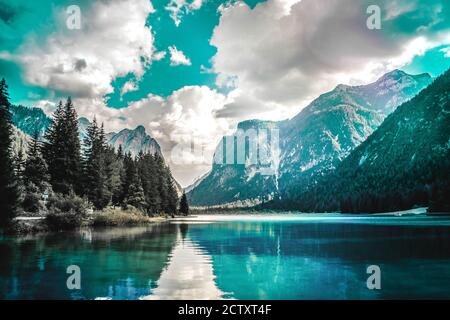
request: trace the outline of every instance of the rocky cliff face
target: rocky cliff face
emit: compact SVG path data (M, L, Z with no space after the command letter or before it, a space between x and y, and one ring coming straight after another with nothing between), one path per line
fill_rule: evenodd
M238 201L249 201L258 202L280 196L289 196L291 191L317 182L317 178L333 170L339 162L349 155L352 150L368 138L372 133L398 105L410 99L427 86L433 80L428 74L411 75L399 70L394 70L371 84L360 86L339 85L333 90L320 96L293 118L279 123L251 121L240 123L238 128L257 129L259 124L264 125L270 124L278 129L279 139L279 152L272 162L275 170L271 176L258 174L258 167L245 165L224 164L219 166L214 164L209 175L187 194L194 205L205 205L222 204ZM216 190L220 196L211 196L208 190ZM221 144L215 153L221 154ZM272 145L266 144L269 149Z

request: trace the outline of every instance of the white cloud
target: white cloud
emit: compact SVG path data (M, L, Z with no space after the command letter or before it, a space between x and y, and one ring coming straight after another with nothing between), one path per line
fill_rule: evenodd
M191 13L196 10L200 9L202 5L204 0L171 0L169 4L166 6L166 10L170 11L170 16L173 20L175 24L177 27L180 25L181 21L183 15Z
M153 54L153 60L155 61L159 61L163 59L166 55L166 51L158 51Z
M136 91L138 90L138 86L137 85L134 81L130 80L129 79L123 86L121 90L121 97L126 93Z
M173 174L182 185L186 185L192 182L200 173L205 172L211 167L210 163L216 146L222 136L231 132L236 123L225 119L216 118L216 114L227 102L227 97L205 86L185 86L166 98L150 94L145 98L130 104L128 108L118 109L102 108L97 110L104 112L96 113L97 119L104 122L108 130L118 130L124 127L134 128L138 125L144 125L149 133L160 143L165 158L169 163ZM92 108L78 108L85 116L87 111L96 109ZM192 152L190 145L194 145L196 152ZM90 117L94 116L91 112Z
M430 14L424 16L408 17L411 31L405 32L397 27L384 30L369 30L366 26L366 9L371 1L337 0L322 1L310 0L269 0L257 5L252 9L242 2L221 6L221 19L213 33L211 44L217 47L217 54L212 58L214 72L218 73L217 84L221 86L235 88L233 102L219 112L219 116L241 119L259 117L267 119L281 119L293 116L312 99L323 93L332 89L339 83L357 84L366 83L376 79L384 73L407 65L416 55L422 55L425 51L442 43L444 35L437 39L437 32L431 35L430 26L434 26L442 14L435 8L429 8ZM380 1L380 5L389 13L389 21L383 21L386 25L395 23L417 5L401 2L402 7L396 8L393 1Z
M71 95L81 98L96 99L114 91L111 85L112 79L132 73L139 78L143 74L146 65L150 63L153 51L153 38L150 28L145 26L147 16L154 10L148 0L118 0L116 1L102 1L95 2L88 8L82 11L82 28L78 30L68 30L65 25L65 8L58 8L55 14L59 24L57 31L49 34L43 42L31 37L27 40L14 57L22 66L24 70L24 80L30 84L56 91L63 95Z
M171 66L186 65L191 65L191 63L190 59L186 57L182 51L177 49L175 46L171 46L169 47Z

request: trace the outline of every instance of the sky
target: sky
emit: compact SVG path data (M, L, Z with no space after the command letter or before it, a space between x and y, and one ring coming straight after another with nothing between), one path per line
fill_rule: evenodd
M71 96L80 116L101 120L109 132L144 125L148 133L158 141L176 179L185 187L210 169L213 153L222 136L231 133L240 121L251 119L281 120L294 116L313 99L341 83L354 85L372 82L385 73L397 68L413 74L427 72L436 77L450 67L450 2L446 0L231 0L64 0L56 1L0 0L0 76L5 78L9 86L12 103L40 107L50 115L59 100ZM368 21L378 17L368 7L375 4L379 10L379 28L368 28ZM79 8L79 28L73 28L74 16L73 5Z

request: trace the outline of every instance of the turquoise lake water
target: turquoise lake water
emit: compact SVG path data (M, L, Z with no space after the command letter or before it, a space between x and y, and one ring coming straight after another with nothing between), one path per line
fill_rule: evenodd
M73 232L0 239L0 299L244 299L450 299L450 218L421 216L395 217L347 217L339 215L304 215L254 216L203 216L184 221L157 224L144 227L123 228L87 229ZM65 282L70 275L65 272L69 265L78 265L81 271L81 289L69 290ZM381 271L381 290L367 289L367 268L371 265L378 265Z

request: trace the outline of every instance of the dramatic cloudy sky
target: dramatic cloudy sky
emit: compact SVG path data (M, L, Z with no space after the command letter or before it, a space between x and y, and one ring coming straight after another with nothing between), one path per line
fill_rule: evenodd
M149 133L158 140L176 178L185 186L209 169L213 151L222 135L230 133L239 121L254 118L277 120L292 117L317 96L341 83L354 84L367 83L397 67L411 73L429 72L435 77L450 67L450 2L446 0L243 0L86 0L56 1L0 0L0 74L9 83L11 102L40 107L50 114L59 99L71 95L80 115L92 118L95 114L111 132L143 124ZM367 7L375 3L381 8L381 30L371 30L367 26ZM77 5L81 10L81 29L72 31L66 27L67 7Z

